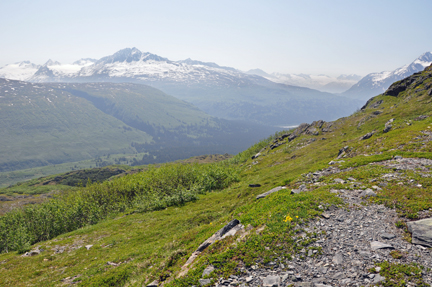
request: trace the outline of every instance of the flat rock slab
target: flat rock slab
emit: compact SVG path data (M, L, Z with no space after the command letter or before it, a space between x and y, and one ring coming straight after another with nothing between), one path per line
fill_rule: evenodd
M343 263L343 257L342 253L339 253L335 255L332 260L334 264L337 264L338 265Z
M269 275L263 279L263 286L268 287L278 287L280 284L280 277L278 276Z
M276 187L268 191L257 196L256 199L260 199L265 197L275 192L279 191L283 189L285 189L287 188L283 186L279 186L277 187Z
M382 242L376 241L372 241L370 244L372 250L385 249L394 249L394 247L393 246Z
M383 233L382 235L381 233L381 238L386 239L392 239L396 237L394 234L387 233Z
M385 281L386 278L382 276L379 274L377 274L374 278L374 283L378 283L384 281Z
M201 286L203 286L207 285L211 283L211 280L209 279L199 279L199 282Z
M429 219L424 219L407 223L408 231L412 233L412 243L415 244L422 245L428 247L432 247L432 218L427 218Z

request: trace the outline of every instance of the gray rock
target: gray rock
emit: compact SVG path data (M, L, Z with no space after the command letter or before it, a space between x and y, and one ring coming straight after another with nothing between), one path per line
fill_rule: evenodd
M265 197L275 192L279 191L283 189L287 189L286 188L285 186L280 186L276 187L268 191L257 196L256 195L256 199L260 199Z
M384 133L386 133L390 131L392 127L392 125L386 125L384 129L383 130Z
M372 250L385 249L394 249L394 247L393 246L382 242L376 241L372 241L370 244Z
M377 283L378 283L386 280L387 279L379 274L376 274L375 278L374 276L374 281L372 282Z
M351 282L351 279L347 278L341 280L341 284L345 285Z
M323 284L321 283L316 283L315 282L314 287L331 287L333 286Z
M417 244L428 247L432 247L432 218L426 218L428 219L424 219L407 223L408 231L412 233L412 242L413 244Z
M333 260L332 258L333 263L338 265L343 263L343 257L342 253L337 253L333 258Z
M364 197L374 197L378 195L372 190L373 189L368 188L362 192L361 196Z
M208 276L211 272L213 272L215 268L214 267L210 265L211 266L206 267L203 272L202 277Z
M291 192L291 194L298 194L302 192L301 190L297 189L292 189Z
M263 279L263 286L268 287L278 287L280 284L280 277L278 276L269 275Z
M0 201L11 201L13 200L4 196L0 196Z
M396 237L394 234L387 233L383 233L382 235L381 233L381 238L386 239L392 239Z
M260 152L258 153L253 156L252 155L252 159L254 159L258 158L261 154Z
M347 182L342 179L338 178L337 178L333 180L337 183L345 184Z
M371 138L373 136L374 132L369 132L371 133L368 133L361 137L360 140L365 140Z
M87 245L84 247L88 250L90 250L90 248L94 245Z
M403 157L398 155L393 158L396 160L404 158Z
M256 187L261 187L261 185L259 184L249 184L249 187L255 188Z
M199 279L199 282L201 286L209 285L211 282L211 280L209 279Z
M158 287L158 281L156 280L147 285L147 287Z

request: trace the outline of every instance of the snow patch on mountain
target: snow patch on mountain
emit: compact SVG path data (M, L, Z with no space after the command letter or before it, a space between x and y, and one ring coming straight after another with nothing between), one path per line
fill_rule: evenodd
M40 67L39 65L34 64L29 61L21 61L23 62L18 62L13 64L9 64L1 68L0 69L0 78L5 78L13 80L18 80L23 81L27 80L35 74L36 72Z
M411 63L403 66L393 71L387 71L376 73L371 73L362 78L358 83L354 85L348 90L341 94L348 97L366 100L373 96L380 94L387 90L390 85L395 82L405 78L417 72L423 71L425 67L429 66L432 62L432 52L426 52L416 59Z
M337 77L333 77L326 75L322 74L318 75L306 74L291 74L275 73L269 74L262 70L258 69L254 69L246 72L248 74L253 74L261 76L267 79L278 83L282 83L288 85L299 86L319 90L325 92L335 93L339 93L347 90L358 81L361 77L357 75L353 74L349 75L341 75Z

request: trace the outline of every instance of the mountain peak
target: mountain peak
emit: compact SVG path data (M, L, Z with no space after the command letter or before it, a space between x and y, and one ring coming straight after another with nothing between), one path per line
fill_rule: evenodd
M120 50L112 55L110 56L105 57L101 58L98 62L101 62L106 64L108 63L123 62L132 63L130 62L145 61L151 60L160 61L168 61L168 59L146 52L146 53L141 52L140 50L134 47L132 48L127 48Z
M57 66L62 64L57 61L54 61L50 59L42 66L48 67L46 66Z

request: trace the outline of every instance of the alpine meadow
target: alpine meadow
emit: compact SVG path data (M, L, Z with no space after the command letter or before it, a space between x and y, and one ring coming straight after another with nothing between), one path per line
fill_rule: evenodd
M430 2L372 1L208 1L66 1L39 0L0 2L0 128L0 287L78 286L85 287L364 287L432 287L432 67Z

